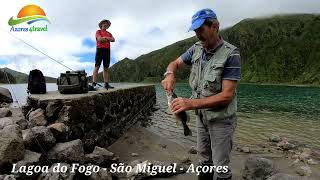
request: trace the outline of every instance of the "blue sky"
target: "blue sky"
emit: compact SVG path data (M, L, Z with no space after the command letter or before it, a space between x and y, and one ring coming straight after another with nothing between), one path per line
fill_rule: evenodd
M161 48L186 38L194 36L194 32L187 32L190 25L192 15L198 10L204 8L212 8L216 13L220 22L220 29L226 28L231 26L246 18L250 18L270 16L276 14L299 13L320 13L320 0L310 0L306 1L298 0L244 0L240 1L226 0L221 1L211 0L172 0L152 1L148 0L128 1L100 0L86 1L70 0L66 1L60 0L53 1L45 0L30 0L26 1L18 0L5 0L0 7L0 67L7 67L20 72L28 73L32 69L37 68L43 71L44 75L55 77L67 69L53 61L49 58L34 50L17 40L7 33L11 29L8 25L8 21L11 17L15 18L22 7L29 4L35 4L41 7L45 12L50 21L48 25L48 32L36 33L22 33L14 32L13 35L19 37L60 62L73 69L85 69L88 74L92 73L94 67L95 45L95 33L98 28L99 21L103 19L108 19L112 22L108 31L113 34L116 40L111 46L111 65L127 57L133 59L139 56Z

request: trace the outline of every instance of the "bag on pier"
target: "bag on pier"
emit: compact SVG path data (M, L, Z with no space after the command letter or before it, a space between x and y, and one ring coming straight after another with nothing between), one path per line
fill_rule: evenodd
M28 77L28 83L27 92L31 94L45 94L46 92L46 84L45 79L43 74L40 70L36 69L32 70L31 70Z
M87 75L85 71L83 70L79 71L66 71L66 73L61 73L59 78L57 79L58 91L62 94L76 94L87 93L88 91L88 81L86 75Z

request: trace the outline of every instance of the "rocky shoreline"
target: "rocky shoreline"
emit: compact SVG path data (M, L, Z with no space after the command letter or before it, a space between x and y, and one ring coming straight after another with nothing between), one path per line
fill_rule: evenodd
M19 108L9 108L10 101L1 104L0 115L0 180L5 179L35 179L39 180L50 179L107 179L143 179L147 178L156 179L183 179L185 180L197 178L195 172L187 172L188 166L197 164L197 151L196 147L185 147L170 141L142 127L138 123L112 144L106 148L104 147L95 146L92 152L85 152L83 142L79 139L63 142L63 135L68 129L62 124L56 124L53 126L45 126L41 125L29 128L26 119ZM235 145L234 149L232 153L231 164L233 171L233 179L245 179L249 180L258 179L278 180L293 179L320 179L320 150L290 139L276 135L272 135L267 142L263 142L258 146ZM154 167L164 167L168 169L164 170L158 169L156 175L149 171L140 173L136 173L136 169L144 165L151 169ZM131 167L131 169L121 171L121 167ZM169 170L172 166L176 171ZM113 170L118 171L113 173Z

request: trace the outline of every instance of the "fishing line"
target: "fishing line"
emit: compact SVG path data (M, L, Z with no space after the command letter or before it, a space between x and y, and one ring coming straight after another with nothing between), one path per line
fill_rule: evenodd
M16 36L11 33L4 30L0 28L3 32L7 33L16 39L22 42L33 49L34 50L42 54L52 60L63 66L72 71L74 71L73 69L63 64L59 61L50 56L37 48L32 45L31 44Z

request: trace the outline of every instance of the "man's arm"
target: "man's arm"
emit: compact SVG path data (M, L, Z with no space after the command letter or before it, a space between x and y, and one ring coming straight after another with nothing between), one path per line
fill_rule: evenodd
M185 64L181 57L180 57L173 61L168 65L165 78L162 82L161 81L162 85L166 91L172 91L174 88L176 82L175 75L178 69L182 67Z
M115 42L115 39L111 33L108 34L111 36L107 37L106 36L106 40L107 40L111 42Z
M210 108L214 108L228 105L232 100L235 94L237 85L237 81L231 80L223 80L222 83L222 91L219 93L215 95L205 98L199 99L195 99L177 98L173 100L172 105L172 110L174 113L178 113L182 111L200 109Z
M192 61L191 63L193 53L194 51L194 45L187 50L187 51L174 61L172 62L168 65L166 73L165 78L161 83L162 83L162 85L166 91L172 91L174 88L176 81L175 77L176 71L180 68L185 65L192 65Z

